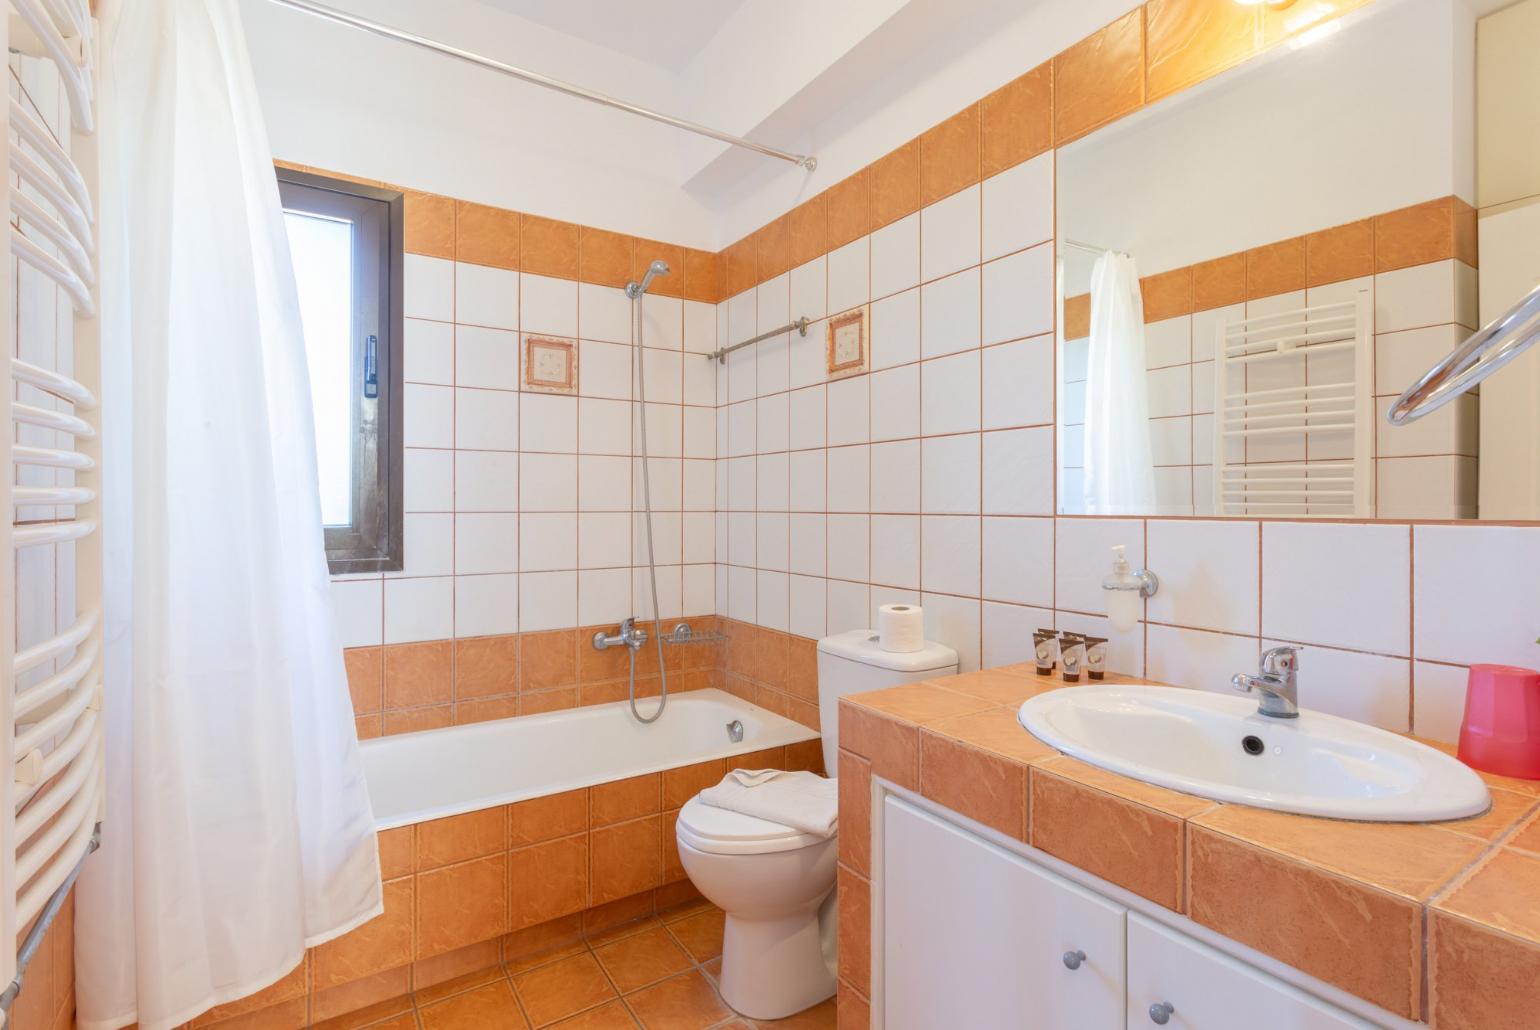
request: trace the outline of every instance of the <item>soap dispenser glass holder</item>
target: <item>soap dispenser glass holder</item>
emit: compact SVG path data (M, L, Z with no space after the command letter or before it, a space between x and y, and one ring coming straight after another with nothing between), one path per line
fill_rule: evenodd
M1136 626L1139 620L1143 599L1155 595L1160 584L1155 574L1145 569L1133 570L1126 558L1126 545L1114 545L1112 549L1114 556L1112 573L1103 579L1102 586L1107 595L1106 600L1109 619L1115 629L1120 632L1128 632Z

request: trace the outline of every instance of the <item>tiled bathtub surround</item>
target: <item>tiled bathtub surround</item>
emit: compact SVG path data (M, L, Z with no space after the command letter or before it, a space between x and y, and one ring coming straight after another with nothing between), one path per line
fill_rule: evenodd
M1540 878L1540 785L1487 776L1494 804L1484 816L1437 824L1345 823L1217 803L1118 776L1059 754L1020 729L1014 710L1028 696L1063 685L1037 677L1033 666L1021 665L854 696L841 701L840 1014L865 1011L871 991L871 776L884 778L1408 1019L1425 1019L1437 1028L1527 1026L1540 999L1540 920L1531 901Z
M399 999L415 991L421 1004L424 992L462 976L505 963L522 968L532 958L594 938L603 931L699 899L678 861L673 824L684 801L734 768L822 769L820 743L813 740L384 831L379 836L386 913L356 930L310 951L302 964L277 984L255 995L207 1012L191 1025L243 1030L253 1027L363 1026L401 1011Z
M1140 279L1146 325L1149 399L1159 515L1213 514L1212 484L1215 333L1221 322L1302 307L1346 301L1366 292L1373 319L1375 411L1381 415L1401 391L1476 327L1475 211L1457 197L1447 197L1194 265L1158 272ZM1476 500L1477 395L1469 394L1413 427L1376 426L1376 513L1383 518L1473 518ZM1089 330L1089 295L1081 294L1065 299L1060 512L1080 513L1087 335ZM1259 462L1309 460L1325 447L1329 456L1340 457L1338 442L1316 438L1300 444L1255 443L1233 457ZM1303 385L1303 363L1290 380L1273 373L1266 386Z

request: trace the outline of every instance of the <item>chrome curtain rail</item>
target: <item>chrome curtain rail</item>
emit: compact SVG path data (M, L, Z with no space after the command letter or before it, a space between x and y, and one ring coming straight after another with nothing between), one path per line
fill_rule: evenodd
M1404 425L1431 413L1481 382L1521 354L1540 339L1540 286L1536 286L1510 309L1468 338L1401 394L1387 412L1387 422L1397 426Z
M97 823L88 842L85 853L64 881L50 897L17 952L15 979L0 994L0 1013L8 1014L22 989L26 969L40 946L49 929L72 889L87 859L100 846L101 824Z
M817 167L816 156L796 154L767 146L693 122L629 103L610 96L444 43L421 36L309 0L269 0L277 5L445 55L577 98L601 104L725 143L789 162L811 171Z
M745 347L795 329L800 336L806 337L811 320L804 316L788 324L773 330L758 335L752 338L702 356L724 363L726 355Z

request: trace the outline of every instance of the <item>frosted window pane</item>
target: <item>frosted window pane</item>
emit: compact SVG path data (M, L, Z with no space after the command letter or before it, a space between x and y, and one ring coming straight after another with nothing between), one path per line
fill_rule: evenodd
M308 362L315 426L322 515L324 526L345 526L351 523L353 441L352 422L353 387L357 381L353 367L353 225L349 222L286 210L285 215L299 298Z

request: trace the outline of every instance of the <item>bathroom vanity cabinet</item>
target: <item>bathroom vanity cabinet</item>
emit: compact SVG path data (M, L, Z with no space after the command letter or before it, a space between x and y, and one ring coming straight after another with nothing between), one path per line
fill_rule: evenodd
M1188 1030L1324 1030L1406 1024L1394 1019L1382 1024L1365 1020L1265 971L1047 867L1028 850L1013 851L937 811L890 793L881 799L880 866L880 903L874 895L874 1025L890 1030L933 1030L937 1027L1096 1029L1166 1026Z

